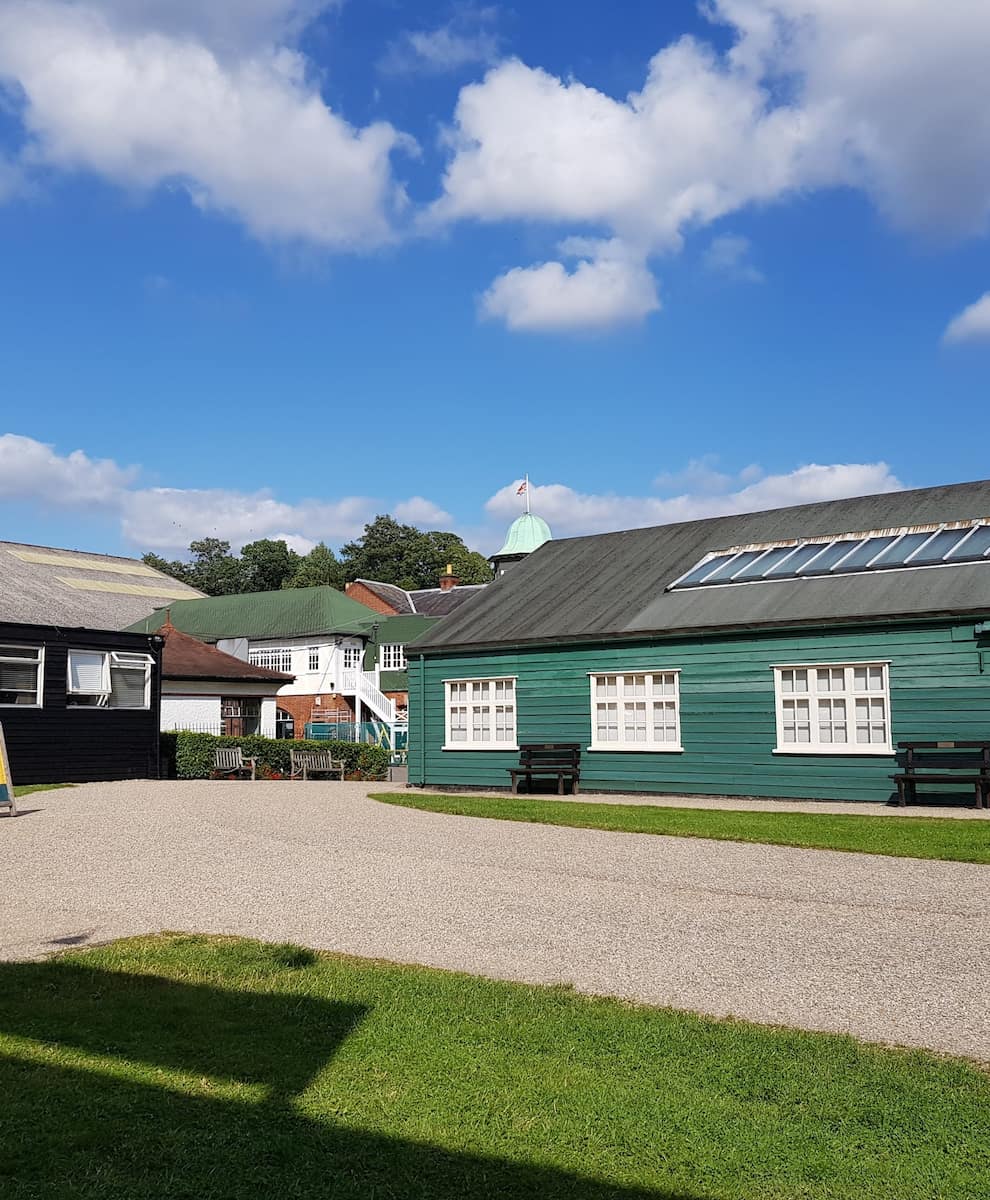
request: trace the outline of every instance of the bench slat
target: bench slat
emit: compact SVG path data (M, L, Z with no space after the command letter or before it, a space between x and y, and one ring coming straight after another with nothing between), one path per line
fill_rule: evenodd
M580 771L579 767L581 746L577 743L542 743L538 744L521 744L520 749L520 758L518 767L507 769L510 776L513 794L518 794L519 777L524 776L527 781L527 789L531 789L533 777L556 777L558 784L558 794L563 794L565 780L570 782L572 794L576 794L579 786Z

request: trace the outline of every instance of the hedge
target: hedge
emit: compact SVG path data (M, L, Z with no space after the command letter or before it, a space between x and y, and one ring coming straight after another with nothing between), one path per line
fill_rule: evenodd
M205 733L179 731L162 735L162 762L174 761L177 777L181 779L205 779L211 777L213 770L213 752L218 747L241 746L245 757L257 758L258 775L262 778L288 778L290 771L290 750L331 751L333 757L344 761L346 779L375 781L388 779L389 752L379 746L363 743L323 740L272 739L257 735L238 737L222 736Z

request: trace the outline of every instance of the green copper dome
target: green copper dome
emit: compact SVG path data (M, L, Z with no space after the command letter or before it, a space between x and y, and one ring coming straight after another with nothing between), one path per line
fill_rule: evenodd
M552 533L547 523L537 515L530 513L524 513L513 522L508 531L503 547L492 558L499 558L503 556L528 554L540 547L544 543L552 539Z

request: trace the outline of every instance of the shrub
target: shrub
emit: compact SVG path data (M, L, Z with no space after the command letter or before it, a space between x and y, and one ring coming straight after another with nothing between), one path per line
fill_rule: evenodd
M177 777L181 779L206 779L212 775L214 749L223 746L240 746L246 758L257 758L258 774L263 778L288 777L290 770L290 750L330 751L334 757L345 763L345 779L378 781L387 779L389 755L387 750L372 744L337 741L272 739L257 735L230 737L204 733L180 731L174 734L163 734L163 759L166 747L165 738L174 738L174 754Z

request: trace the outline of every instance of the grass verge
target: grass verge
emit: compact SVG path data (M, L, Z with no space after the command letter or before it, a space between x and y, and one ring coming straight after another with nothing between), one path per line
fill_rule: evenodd
M14 793L16 799L36 792L74 787L72 783L43 783L32 785L15 785Z
M990 863L990 822L959 819L778 812L750 812L548 800L535 797L478 797L458 795L422 795L405 792L374 794L372 798L385 803L437 813L622 832L701 838L977 863Z
M10 1100L3 1115L0 1189L7 1200L52 1196L108 1200L161 1196L207 1200L251 1196L394 1200L799 1200L960 1200L985 1195L985 1151L990 1138L990 1079L970 1065L917 1052L884 1050L841 1037L772 1029L584 997L565 989L536 988L231 939L167 935L127 941L38 963L0 963L0 1083Z

